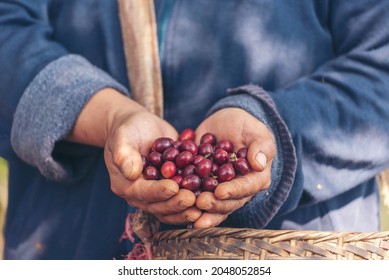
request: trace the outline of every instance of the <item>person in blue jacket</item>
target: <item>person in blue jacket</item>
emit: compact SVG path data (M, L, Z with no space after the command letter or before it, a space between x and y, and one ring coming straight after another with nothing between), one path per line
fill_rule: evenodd
M375 231L379 229L379 200L375 176L389 165L389 2L376 0L336 1L233 1L181 1L155 0L164 95L164 117L159 119L130 98L116 0L74 0L8 0L0 3L0 155L9 162L9 196L5 235L5 259L108 259L124 257L129 249L121 239L128 210L140 209L153 214L168 228L194 223L195 228L220 226L280 229L302 229L348 231ZM220 138L231 139L235 145L249 147L249 160L255 170L249 175L221 185L214 194L204 193L197 198L190 192L179 188L172 180L146 181L141 175L141 155L147 152L153 140L162 136L176 138L181 129L195 128L197 135L210 131Z

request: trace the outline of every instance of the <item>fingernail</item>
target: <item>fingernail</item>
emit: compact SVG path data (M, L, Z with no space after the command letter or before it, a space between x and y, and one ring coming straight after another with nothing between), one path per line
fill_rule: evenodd
M230 198L230 194L229 193L225 193L223 194L218 197L217 198L221 200L229 199Z
M255 160L257 161L259 165L261 165L263 169L265 169L267 164L267 159L266 155L261 152L258 152L255 156Z
M164 187L162 191L166 196L171 196L175 194L176 192L177 191L170 189L172 188L167 187Z
M186 204L184 201L180 201L179 203L179 207L182 208L188 208L187 202Z
M185 220L189 222L194 222L193 218L188 217L190 216L185 216Z

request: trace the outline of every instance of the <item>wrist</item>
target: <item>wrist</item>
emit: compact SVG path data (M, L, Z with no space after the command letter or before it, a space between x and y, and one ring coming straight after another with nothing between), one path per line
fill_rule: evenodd
M146 109L131 99L112 88L105 88L94 94L81 111L71 131L66 140L79 143L100 147L104 147L107 140L119 120L123 118L123 116L135 113Z

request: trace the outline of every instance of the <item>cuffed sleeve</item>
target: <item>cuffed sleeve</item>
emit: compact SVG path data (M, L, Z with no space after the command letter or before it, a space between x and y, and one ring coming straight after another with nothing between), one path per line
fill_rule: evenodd
M281 117L278 113L274 103L268 93L260 87L253 85L249 85L229 90L229 96L223 99L213 106L208 114L211 114L218 110L229 107L232 107L244 109L266 125L272 131L276 141L276 154L272 166L271 184L268 189L259 193L248 203L242 208L232 214L227 221L228 225L232 226L239 225L248 227L260 228L265 226L275 215L287 201L288 207L295 207L297 204L302 192L302 187L296 188L291 192L296 170L297 162L294 146L289 131Z
M46 178L57 181L73 181L77 176L77 169L70 168L69 164L62 164L60 160L53 158L53 152L56 142L64 138L71 130L77 117L84 106L93 94L104 88L113 88L127 95L127 90L106 73L91 64L81 56L69 54L59 58L50 63L33 79L24 92L17 106L11 132L11 143L14 150L20 158L32 165L37 167Z

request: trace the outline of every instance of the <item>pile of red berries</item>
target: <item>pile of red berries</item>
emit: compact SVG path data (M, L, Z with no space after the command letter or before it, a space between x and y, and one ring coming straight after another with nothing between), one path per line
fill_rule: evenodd
M195 132L189 128L182 131L177 141L166 137L159 138L154 141L149 154L146 156L142 156L144 177L149 180L157 180L165 178L173 180L182 188L188 189L196 193L207 191L213 192L219 183L232 180L238 175L246 175L252 170L247 160L247 148L243 147L234 152L233 144L228 140L223 140L217 141L216 136L210 133L206 133L201 137L200 144L196 145L194 141L195 137Z

